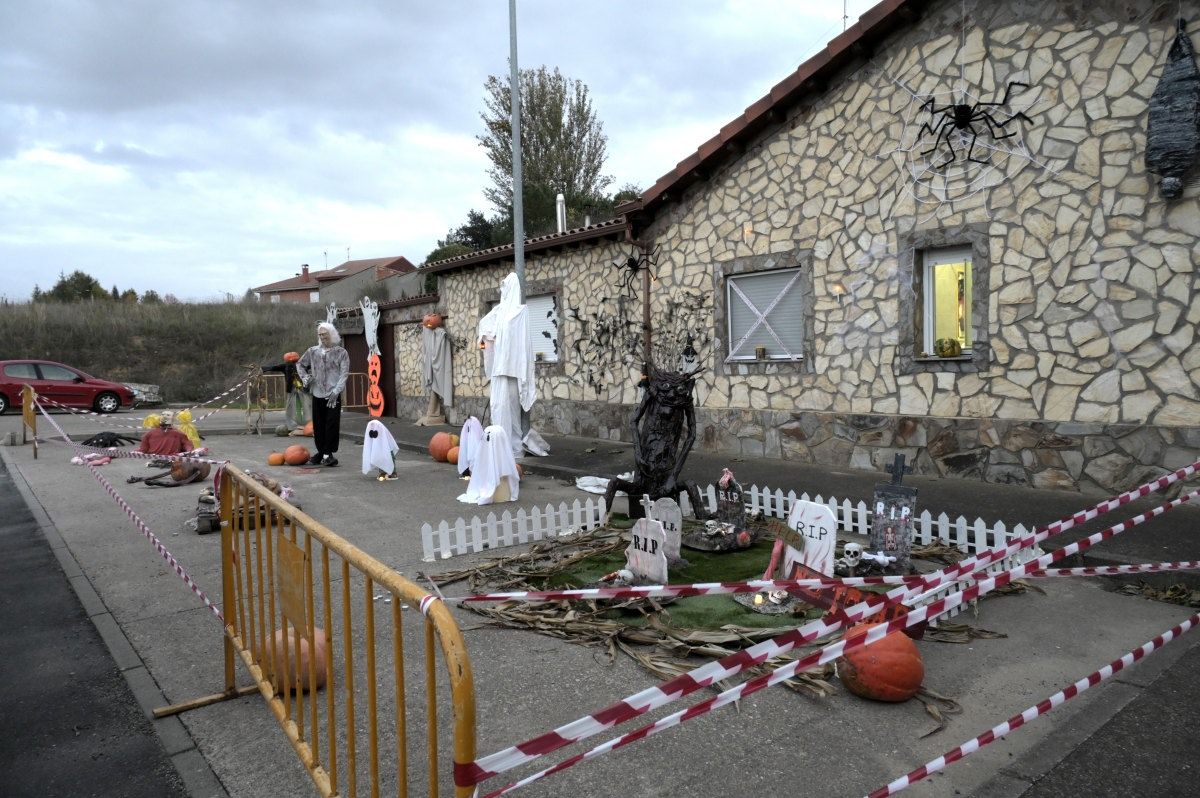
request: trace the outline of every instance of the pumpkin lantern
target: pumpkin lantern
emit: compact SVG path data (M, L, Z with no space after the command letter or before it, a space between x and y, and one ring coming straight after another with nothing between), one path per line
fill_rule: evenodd
M425 313L422 319L422 324L425 328L434 329L443 326L443 319L442 315L436 312Z
M309 449L302 445L297 444L288 447L283 454L284 462L288 465L298 466L306 464L310 457Z
M378 418L383 414L385 400L380 387L381 363L379 355L371 354L368 358L368 376L369 384L366 401L367 406L370 416Z
M911 638L901 632L892 632L874 643L852 649L837 660L837 675L850 692L868 699L890 702L903 702L913 697L920 689L924 675L923 661L916 645ZM847 641L864 635L877 624L858 624L844 636Z

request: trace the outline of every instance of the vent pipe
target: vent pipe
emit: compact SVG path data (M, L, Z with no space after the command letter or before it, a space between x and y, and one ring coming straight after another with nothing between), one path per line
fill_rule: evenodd
M561 234L566 231L566 227L567 223L565 198L563 193L558 193L556 197L556 214L557 232Z

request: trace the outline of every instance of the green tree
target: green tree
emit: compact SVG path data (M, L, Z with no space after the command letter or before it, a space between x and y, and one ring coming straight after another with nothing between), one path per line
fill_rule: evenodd
M138 299L138 294L135 289L129 288L120 294L119 300L126 303L137 303Z
M448 241L445 239L438 241L438 246L426 256L425 263L430 263L470 253L476 251L471 247L458 241Z
M152 289L143 292L140 300L142 304L162 304L162 298Z
M566 200L569 226L577 226L588 208L600 202L613 178L602 174L606 157L607 138L594 111L587 86L580 81L564 77L556 67L552 72L543 66L536 69L520 69L522 170L524 221L527 232L554 230L556 194L562 192ZM513 198L512 171L511 87L508 79L490 75L485 84L485 109L481 114L486 130L485 134L477 137L493 166L488 172L492 185L483 192L502 217L511 217Z
M75 302L109 298L109 294L96 279L82 271L77 270L68 275L60 274L59 279L51 289L45 292L35 289L34 301Z
M120 297L120 293L116 285L114 284L111 290L111 298L115 301L119 301Z

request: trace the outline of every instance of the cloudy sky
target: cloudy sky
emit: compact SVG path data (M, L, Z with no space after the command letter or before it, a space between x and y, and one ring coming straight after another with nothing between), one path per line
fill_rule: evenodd
M289 276L304 262L321 269L351 259L403 255L416 264L474 207L492 213L482 197L488 163L474 137L482 132L483 85L489 74L508 75L508 6L505 0L190 0L4 0L0 6L0 297L24 302L36 284L48 289L61 273L81 269L108 286L172 293L183 299L216 299ZM843 4L834 0L518 0L519 62L526 68L545 64L587 84L608 139L607 169L615 188L630 182L645 189L842 30ZM846 0L851 24L872 0Z

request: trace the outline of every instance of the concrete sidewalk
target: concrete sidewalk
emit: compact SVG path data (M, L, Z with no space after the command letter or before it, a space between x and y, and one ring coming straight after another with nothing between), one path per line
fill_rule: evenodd
M1191 613L1183 608L1105 592L1093 580L1040 580L1045 592L982 602L969 623L1008 634L1008 640L980 640L966 646L922 643L929 686L961 702L965 712L932 739L918 736L932 725L917 705L871 705L843 693L821 700L770 689L658 737L552 777L515 794L529 796L660 796L794 795L799 772L810 796L861 795L1026 707L1158 634ZM157 692L138 711L220 690L220 636L211 617L83 469L67 466L63 444L46 444L35 461L28 446L2 450L5 461L28 486L28 495L69 554L129 649L116 655L122 672L143 671ZM657 682L624 658L607 665L589 649L526 632L480 627L478 616L456 609L476 671L480 755L493 752ZM356 447L367 418L346 414L340 467L307 474L284 470L309 514L411 578L430 565L420 562L419 524L471 514L453 499L463 486L446 466L433 466L426 456L401 457L399 482L379 483L360 474ZM1188 636L1111 681L913 789L914 795L1018 795L1089 740L1199 642ZM194 750L219 790L235 798L316 794L260 697L251 696L187 713L176 720L185 739L166 744L168 751ZM919 508L1028 525L1058 519L1095 502L1090 496L910 478L905 481L920 488ZM203 588L220 592L216 536L186 533L180 523L194 509L195 489L159 490L119 484L141 464L126 459L105 467L106 474ZM542 504L582 496L573 486L574 476L628 471L633 460L628 444L548 435L551 457L526 458L520 505ZM778 461L749 462L694 453L685 474L706 485L728 464L743 483L863 500L885 475L843 472ZM1200 559L1193 533L1197 509L1186 506L1111 542L1090 557L1120 560ZM260 470L267 451L294 440L223 434L241 429L219 418L201 426L215 457ZM422 452L434 431L389 418L386 422L404 448ZM56 416L76 438L104 428L90 419ZM182 767L190 795L211 795L194 770ZM94 795L124 795L119 786L95 782ZM1197 713L1191 711L1180 729L1162 734L1190 735ZM0 435L19 426L19 418L0 417ZM482 559L482 555L447 561L446 569ZM11 584L3 582L0 595L12 602ZM613 735L589 739L588 748ZM129 769L147 767L141 757Z

